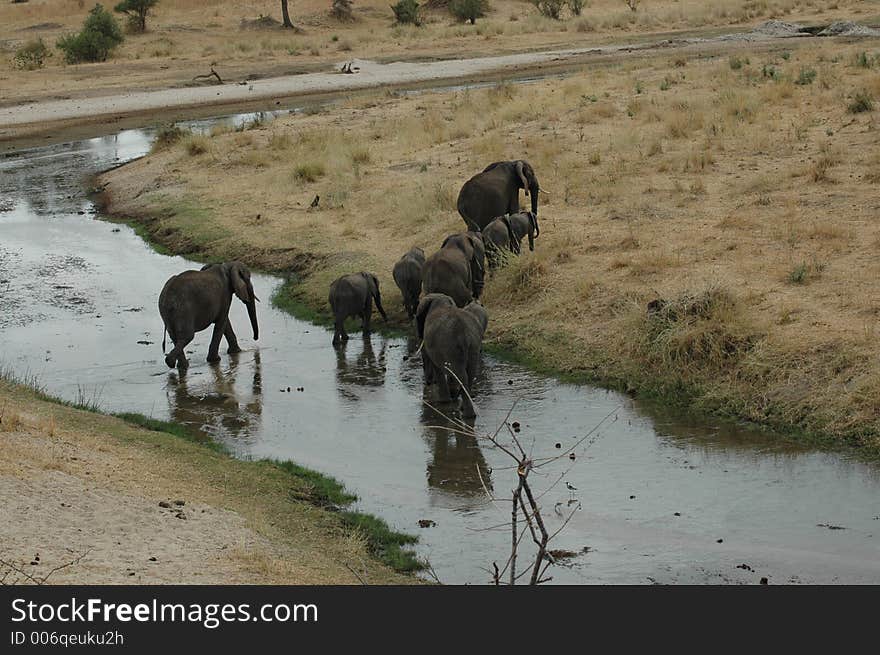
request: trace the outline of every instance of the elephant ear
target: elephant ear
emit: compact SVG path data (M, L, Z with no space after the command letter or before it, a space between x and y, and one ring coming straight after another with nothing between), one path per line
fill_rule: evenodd
M524 190L526 196L530 195L529 194L529 185L524 172L524 168L525 162L522 160L518 160L516 163L516 171L520 181L521 186Z
M511 224L509 215L504 215L501 219L507 229L509 242L509 248L512 253L519 254L519 242L515 235L513 228Z
M247 304L251 302L253 293L251 284L249 278L249 270L242 264L238 262L233 262L229 267L229 274L230 284L235 294L243 303Z

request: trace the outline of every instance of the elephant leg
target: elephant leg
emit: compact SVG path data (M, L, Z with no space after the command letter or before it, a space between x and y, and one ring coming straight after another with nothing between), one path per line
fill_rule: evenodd
M240 353L241 349L238 343L236 336L229 320L227 320L223 333L228 345L227 353L230 354Z
M450 387L451 385L447 371L441 367L435 367L435 374L438 384L438 397L441 402L448 402L452 400Z
M364 335L370 334L370 323L372 311L372 299L368 298L362 314L362 318L363 332Z
M174 343L174 348L166 357L166 363L170 368L174 368L175 362L179 371L183 371L187 369L189 364L185 354L185 348L194 339L194 332L178 332L177 336L178 338Z
M433 384L436 378L433 364L425 352L422 346L422 353L421 353L423 368L425 383L427 385Z
M227 320L218 320L214 325L211 341L209 347L207 361L210 363L215 363L220 361L219 350L219 345L225 329Z
M454 387L455 399L461 394L462 400L462 415L465 417L472 417L476 415L469 395L471 379L468 374L465 364L463 362L450 365L450 367L455 375L450 375L450 388ZM461 393L463 388L466 393Z
M334 326L334 334L333 338L332 343L335 346L339 345L346 337L344 327L344 318L337 314L335 317Z

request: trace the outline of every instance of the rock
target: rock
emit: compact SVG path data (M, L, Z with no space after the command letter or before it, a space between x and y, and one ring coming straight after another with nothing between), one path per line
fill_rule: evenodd
M836 21L823 30L817 33L818 36L880 36L880 30L869 27L850 21Z
M422 528L426 528L435 527L437 523L432 520L428 519L420 519L418 522L419 527Z
M561 449L561 444L562 443L558 442L555 444L555 448L557 449Z
M183 506L185 505L185 501L183 500L175 500L174 503L174 505L179 506Z
M760 584L763 585L767 585L768 583L768 578L766 577L762 577L760 580Z
M175 517L179 519L185 520L188 518L187 517L182 511L175 513Z
M160 501L159 503L159 507L165 508L169 508L172 506L166 501Z
M720 538L716 540L716 543L723 543L723 539Z

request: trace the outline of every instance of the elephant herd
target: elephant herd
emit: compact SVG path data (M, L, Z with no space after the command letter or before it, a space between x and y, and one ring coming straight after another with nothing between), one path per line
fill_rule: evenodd
M462 399L462 415L471 417L475 415L470 396L471 385L478 372L483 339L488 323L488 313L479 300L484 287L486 261L492 269L502 263L506 252L520 254L522 238L528 237L529 248L534 251L534 241L540 233L537 218L540 185L531 166L524 160L495 162L467 181L460 192L456 206L468 229L448 236L437 251L427 257L421 248L415 246L395 263L392 276L401 293L408 317L415 320L426 384L438 384L440 401ZM217 362L221 336L226 338L229 354L240 351L228 314L233 294L247 306L255 340L259 337L254 294L248 269L238 261L207 265L199 271L187 271L168 279L159 297L159 310L174 347L165 357L166 365L183 370L188 366L184 350L198 332L214 325L207 361ZM334 316L333 346L337 346L349 339L344 326L346 318L360 316L365 334L369 333L373 302L385 321L378 279L372 272L360 272L343 276L331 283L328 300ZM519 211L519 188L531 197L531 211Z

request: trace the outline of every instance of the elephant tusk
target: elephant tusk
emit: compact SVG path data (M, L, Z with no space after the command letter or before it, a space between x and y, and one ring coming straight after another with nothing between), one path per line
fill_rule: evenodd
M415 352L413 356L415 356L419 355L422 349L424 344L424 340L422 340L418 348Z
M254 296L253 296L255 301L257 302L261 302L259 298L254 294Z
M549 196L550 195L551 195L550 193L541 188L538 189L539 193L542 193Z

